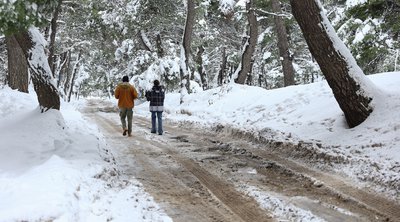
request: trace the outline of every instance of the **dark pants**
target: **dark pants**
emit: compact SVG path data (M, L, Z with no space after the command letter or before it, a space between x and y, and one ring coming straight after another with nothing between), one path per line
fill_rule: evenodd
M120 108L120 118L123 130L128 130L128 133L131 134L132 130L132 117L133 113L132 108L128 109L129 108ZM127 118L127 123L126 121Z
M151 131L152 133L156 133L157 132L156 123L156 119L157 117L158 125L158 132L160 135L163 134L162 123L162 111L151 111L152 127Z

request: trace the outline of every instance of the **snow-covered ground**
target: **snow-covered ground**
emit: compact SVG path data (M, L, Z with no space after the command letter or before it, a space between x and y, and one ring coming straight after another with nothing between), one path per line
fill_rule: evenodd
M9 88L0 89L0 221L75 221L150 221L172 221L144 190L141 184L133 178L126 178L118 172L118 167L113 160L112 147L108 147L96 126L85 121L82 116L72 105L63 102L61 112L51 111L40 113L35 93L27 94L14 91Z
M87 123L72 104L62 103L61 111L39 112L35 93L26 94L17 92L6 87L0 90L0 221L109 221L172 221L143 189L142 185L133 178L124 178L113 159L113 148L108 146L96 126ZM272 90L265 90L260 88L231 84L215 89L186 96L184 104L179 104L179 94L168 94L165 103L165 118L175 121L191 121L203 126L210 127L220 124L233 129L239 129L261 138L296 143L302 141L311 142L313 148L332 156L339 156L346 159L346 164L342 163L339 172L358 180L378 180L397 189L397 199L399 194L400 174L400 73L387 73L370 76L371 80L385 93L385 97L376 102L375 110L365 122L355 128L349 129L328 85L324 82ZM135 108L135 115L149 116L147 102ZM274 198L263 198L263 205L269 205L268 201ZM82 105L82 101L78 101L73 104Z

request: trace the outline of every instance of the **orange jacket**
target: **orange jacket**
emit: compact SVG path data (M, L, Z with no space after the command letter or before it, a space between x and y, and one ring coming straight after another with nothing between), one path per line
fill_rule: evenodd
M138 96L138 94L136 90L132 85L127 82L122 82L124 83L120 83L116 88L115 93L115 98L118 99L118 107L121 108L133 108L134 106L134 101Z

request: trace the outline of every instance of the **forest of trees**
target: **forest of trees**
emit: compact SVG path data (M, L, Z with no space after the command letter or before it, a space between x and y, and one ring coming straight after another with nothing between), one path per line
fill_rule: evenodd
M311 23L321 21L319 3L323 6L326 14L339 37L347 46L364 74L370 74L388 71L397 71L399 56L400 2L384 0L364 1L350 1L352 5L346 1L320 0L300 0L296 1L282 0L169 0L72 0L30 1L17 0L12 3L0 3L0 83L27 93L29 81L33 83L42 111L52 108L59 109L59 98L69 101L73 97L93 95L98 96L111 96L115 86L124 74L130 76L139 90L144 90L154 78L160 79L169 92L178 91L187 93L214 88L231 81L238 83L270 89L299 84L305 84L327 79L351 127L364 120L373 109L369 105L374 96L359 97L346 95L356 93L359 87L356 82L349 81L346 90L336 89L338 79L328 75L339 70L341 77L349 74L337 67L347 65L340 62L341 54L337 55L338 61L329 69L330 62L321 58L327 52L321 52L324 42L306 33L312 31ZM300 3L314 9L302 9ZM354 112L361 117L354 119ZM34 60L32 51L36 52Z

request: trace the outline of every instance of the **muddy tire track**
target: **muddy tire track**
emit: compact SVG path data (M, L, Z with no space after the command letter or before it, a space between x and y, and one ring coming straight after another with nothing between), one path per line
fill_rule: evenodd
M135 178L139 178L144 185L149 193L154 196L157 202L165 204L165 209L168 215L172 217L174 221L273 221L267 212L261 209L255 201L239 192L230 184L213 175L192 160L181 155L166 145L155 140L151 141L145 138L139 138L137 131L133 138L125 138L121 136L112 136L120 131L120 127L111 120L98 115L92 115L92 118L106 131L105 134L110 141L117 140L111 144L120 144L130 148L128 155L133 155L134 161L139 165L142 170L130 171ZM136 145L132 145L133 140L137 142Z

